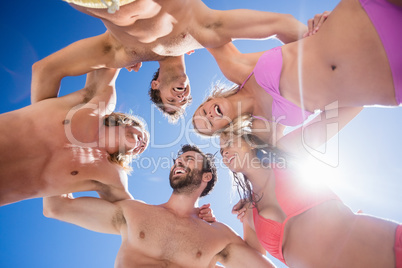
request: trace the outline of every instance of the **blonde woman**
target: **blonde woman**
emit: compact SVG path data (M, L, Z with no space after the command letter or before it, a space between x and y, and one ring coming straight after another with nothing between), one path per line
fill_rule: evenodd
M222 130L235 118L240 115L251 115L263 120L269 133L267 139L273 143L283 135L284 126L296 126L303 123L315 110L326 111L335 109L339 112L347 108L361 107L368 105L397 106L402 102L402 51L400 47L402 40L400 29L402 25L402 14L401 1L373 0L341 0L316 33L303 39L263 52L247 54L240 53L232 43L215 49L210 49L224 75L238 86L222 95L218 91L199 106L194 115L193 120L195 128L200 134L211 135Z

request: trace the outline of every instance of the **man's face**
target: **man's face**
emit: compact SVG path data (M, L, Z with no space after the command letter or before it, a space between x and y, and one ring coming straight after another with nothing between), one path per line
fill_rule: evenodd
M201 184L203 171L202 170L203 160L203 156L199 153L192 151L184 153L177 158L172 168L171 169L169 178L172 189L176 192L182 193L183 192L190 192L195 189Z
M107 127L106 132L106 147L112 150L116 150L124 154L140 155L146 148L148 144L149 139L147 133L140 128L142 127L136 126L123 126L111 126Z
M191 90L189 82L187 76L178 76L174 77L165 75L161 72L158 79L152 82L152 89L160 91L160 95L163 105L165 105L165 111L169 112L173 111L178 108L184 108L189 101L191 97Z

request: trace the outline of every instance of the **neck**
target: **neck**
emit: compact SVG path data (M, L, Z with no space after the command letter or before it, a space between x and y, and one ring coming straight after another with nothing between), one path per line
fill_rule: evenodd
M233 104L233 105L238 112L238 115L251 114L251 116L254 112L255 104L254 96L248 92L244 91L242 89L235 94L234 94L226 98Z
M196 192L194 192L190 194L181 194L173 193L167 202L161 205L163 207L171 211L175 214L182 217L188 217L193 215L197 215L198 200L199 196L200 193Z
M167 57L162 60L158 61L159 63L160 68L160 72L163 71L171 73L171 72L177 74L175 75L179 75L181 74L186 77L186 70L185 66L184 55L180 55L182 56L175 56Z
M253 190L255 193L259 193L263 191L267 185L268 180L267 177L268 177L272 174L272 170L267 168L262 167L260 164L253 163L253 165L241 171L242 174L247 177L247 178L250 182L252 184Z

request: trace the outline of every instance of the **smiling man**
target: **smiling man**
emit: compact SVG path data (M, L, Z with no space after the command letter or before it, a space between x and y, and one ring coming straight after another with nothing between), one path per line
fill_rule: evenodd
M126 68L130 70L138 71L144 61L158 61L160 66L158 76L154 79L157 83L152 82L150 95L156 95L151 101L156 101L156 105L169 117L171 122L176 122L179 116L183 113L186 106L191 100L189 82L186 73L184 54L203 47L219 47L235 39L242 38L257 39L276 35L283 42L294 41L300 38L300 28L307 28L292 16L283 14L242 9L221 11L208 8L201 0L171 0L159 1L149 0L123 1L107 0L67 0L72 7L91 16L101 19L108 30L103 34L78 41L36 63L33 68L32 88L59 87L62 77L81 75L99 68ZM280 32L285 28L294 30L284 33ZM163 105L170 105L166 109Z
M149 205L137 200L125 200L113 203L93 197L83 197L74 199L70 196L64 196L44 198L44 215L81 226L90 230L105 233L118 234L122 235L122 244L116 258L115 267L216 267L216 263L219 262L227 267L274 267L265 257L250 247L235 233L227 226L219 222L207 223L199 218L197 204L199 198L207 195L213 188L217 179L216 168L211 155L206 155L195 146L185 144L180 151L171 169L169 178L173 193L166 203L159 205Z
M148 145L149 135L145 128L145 124L136 117L127 114L112 112L116 102L115 87L115 82L119 69L99 69L88 74L85 88L61 97L57 97L58 88L53 88L53 91L32 91L35 100L33 104L23 108L0 115L0 124L7 127L0 130L0 202L0 206L27 199L57 195L71 192L92 191L97 191L101 197L111 201L115 201L130 198L126 173L133 156L141 154Z

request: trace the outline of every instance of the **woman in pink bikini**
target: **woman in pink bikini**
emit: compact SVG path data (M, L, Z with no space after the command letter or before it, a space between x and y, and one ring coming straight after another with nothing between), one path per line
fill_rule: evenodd
M265 120L264 124L271 130L268 141L273 143L281 137L284 126L297 126L316 110L329 111L334 107L340 111L347 109L352 113L356 113L365 105L397 106L402 102L402 39L402 1L398 0L391 3L386 0L342 0L332 12L316 34L292 43L263 52L258 53L242 54L230 43L219 48L209 50L216 60L224 75L232 82L241 85L226 91L217 90L197 109L193 117L194 128L201 134L212 135L224 129L232 120L240 115L248 115Z
M308 186L301 180L288 157L277 151L270 155L272 149L256 136L241 130L235 134L226 131L221 134L221 153L225 164L232 172L239 191L249 202L243 200L234 206L233 210L243 222L244 232L244 239L248 245L255 248L263 254L267 252L290 267L302 268L307 267L327 267L402 268L402 226L394 222L366 215L353 213L326 185L319 188L312 188Z

